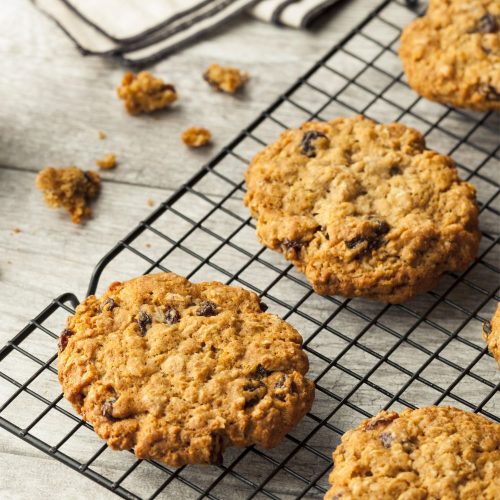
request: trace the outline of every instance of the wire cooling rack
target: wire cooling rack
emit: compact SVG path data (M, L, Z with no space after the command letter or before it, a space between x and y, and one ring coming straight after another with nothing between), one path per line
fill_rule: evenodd
M62 397L57 380L56 337L78 302L74 295L66 293L53 302L0 351L0 426L124 498L321 498L328 488L327 476L331 466L331 453L345 431L384 408L398 410L432 404L451 404L500 422L499 371L481 339L481 323L490 317L499 298L499 165L498 116L460 111L420 99L407 87L396 52L400 30L417 15L402 2L386 0L340 43L329 52L194 177L113 248L96 267L88 293L101 292L108 283L143 273L171 270L195 280L219 280L251 289L261 295L273 313L283 316L302 333L317 389L315 405L302 422L273 451L253 447L226 451L223 466L170 468L154 461L136 460L132 453L111 451L76 414ZM483 242L475 262L463 273L444 275L438 288L401 305L386 305L366 300L317 296L301 275L278 254L258 246L254 226L241 202L244 192L242 177L251 156L286 128L298 126L303 121L360 113L381 122L400 121L424 131L429 147L454 156L462 176L477 186Z

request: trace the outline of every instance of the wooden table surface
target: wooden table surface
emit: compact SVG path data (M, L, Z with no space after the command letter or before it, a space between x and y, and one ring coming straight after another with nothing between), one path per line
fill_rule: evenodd
M0 347L55 297L68 290L83 298L95 264L111 247L152 210L148 203L149 198L156 204L165 199L194 173L328 49L355 25L378 0L352 0L343 2L334 15L326 16L311 32L277 28L246 17L232 22L217 34L152 68L154 72L176 85L181 98L171 111L154 116L128 117L116 97L115 88L124 70L113 63L97 58L83 58L63 34L27 0L13 0L0 8L0 55L2 63L0 78L0 309L2 316ZM71 499L76 498L112 498L113 494L0 429L0 499L39 498ZM108 152L116 152L119 164L115 170L103 173L102 193L94 206L94 217L83 225L72 225L64 212L47 209L34 185L36 173L45 166L77 165L85 169L94 168L94 161ZM200 77L202 71L211 62L235 65L249 72L252 77L243 96L233 97L213 92ZM213 147L191 152L180 143L179 133L193 123L206 126L214 133ZM108 135L104 141L97 138L100 129ZM486 371L495 365L490 359Z

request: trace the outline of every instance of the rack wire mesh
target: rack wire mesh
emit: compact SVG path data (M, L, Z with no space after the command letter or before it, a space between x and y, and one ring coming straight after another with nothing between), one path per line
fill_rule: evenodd
M500 210L498 115L464 112L420 99L407 86L396 52L400 30L419 13L400 0L385 0L363 21L186 184L121 241L98 264L90 282L89 293L100 292L107 283L145 273L171 270L195 280L216 279L256 291L270 306L270 311L282 316L302 333L317 391L312 410L276 449L266 450L255 447L227 450L223 466L171 468L153 461L137 460L132 453L113 453L74 412L62 396L57 380L56 334L79 301L70 292L56 299L0 351L0 426L124 498L321 498L328 488L327 476L332 464L331 453L346 430L384 408L398 410L432 404L449 404L473 411L500 423L500 372L481 338L481 323L490 318L499 298L500 261L498 217ZM284 130L307 120L362 114L379 121L399 121L424 131L428 146L454 156L462 177L477 185L483 241L477 259L461 274L446 274L437 288L402 305L387 305L361 299L316 296L304 278L277 254L258 245L253 224L241 202L244 193L243 174L252 155Z

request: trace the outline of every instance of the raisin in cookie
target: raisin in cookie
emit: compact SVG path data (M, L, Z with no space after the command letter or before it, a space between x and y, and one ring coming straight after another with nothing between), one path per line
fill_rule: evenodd
M137 457L156 459L173 466L198 463L221 464L223 450L230 445L241 447L258 444L266 448L276 446L284 436L310 409L314 396L314 383L304 377L309 362L301 347L301 337L294 328L276 316L262 312L265 308L254 293L215 282L194 284L172 273L143 276L124 283L114 282L100 299L91 295L75 310L59 340L59 377L65 396L86 421L90 422L99 436L115 449L133 449Z
M429 99L459 107L465 107L480 111L487 110L500 110L500 0L431 0L427 14L411 23L404 31L401 38L400 55L409 84L416 92Z
M455 408L430 406L415 410L406 410L401 413L383 411L373 418L365 420L356 428L347 432L333 454L334 466L329 478L332 487L325 496L325 500L340 499L344 500L441 499L475 499L496 500L500 491L500 425L491 422L484 417Z
M483 337L487 345L489 350L496 360L500 368L500 302L491 320L492 321L486 321L483 325Z
M425 141L420 133L401 124L382 125L361 117L336 119L330 122L306 122L300 129L287 131L274 143L255 156L245 175L247 185L246 204L257 221L257 235L265 246L283 253L308 278L317 293L367 297L388 302L401 302L420 292L431 289L444 272L463 270L475 256L480 238L475 190L471 185L459 179L452 159L425 148Z

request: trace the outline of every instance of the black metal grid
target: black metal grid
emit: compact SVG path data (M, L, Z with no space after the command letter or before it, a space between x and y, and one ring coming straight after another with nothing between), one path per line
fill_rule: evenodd
M314 66L181 189L122 240L99 263L90 282L89 294L97 291L111 281L149 272L172 270L195 280L217 279L253 290L263 297L273 313L279 314L301 330L317 388L314 408L274 451L255 447L227 450L224 466L170 468L157 462L136 460L132 454L112 452L72 410L61 394L57 379L56 333L77 304L76 296L67 293L52 303L0 351L0 426L124 498L321 498L326 490L332 452L344 431L382 409L413 408L429 404L450 404L482 414L500 423L500 373L481 339L481 323L490 317L499 298L499 165L498 116L460 111L420 99L408 88L396 56L400 29L416 15L400 1L386 0ZM386 305L360 299L317 296L301 275L279 255L257 245L253 223L241 202L244 191L242 175L252 155L285 128L298 126L302 121L361 113L380 121L396 120L413 126L425 132L429 146L454 156L462 176L477 185L483 238L477 259L464 273L445 275L438 288L402 305Z

